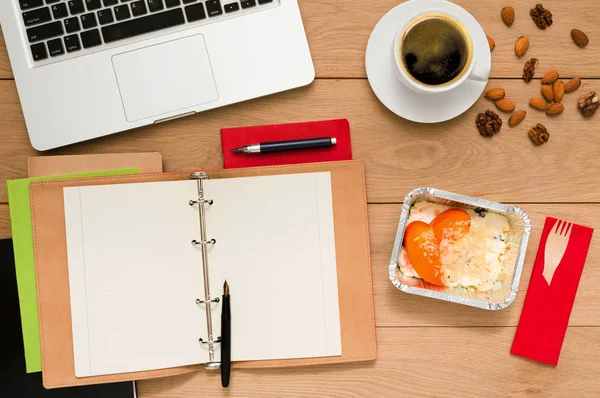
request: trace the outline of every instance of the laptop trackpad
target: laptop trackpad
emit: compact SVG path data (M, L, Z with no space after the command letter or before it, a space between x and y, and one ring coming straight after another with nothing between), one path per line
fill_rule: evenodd
M114 55L112 60L127 120L131 122L151 117L158 119L163 115L217 100L218 95L203 34L198 34L184 38L120 54Z

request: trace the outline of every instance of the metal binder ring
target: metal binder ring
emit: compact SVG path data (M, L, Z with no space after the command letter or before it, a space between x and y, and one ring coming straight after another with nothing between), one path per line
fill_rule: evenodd
M191 244L192 243L194 245L207 245L212 244L212 245L216 244L216 239L212 239L207 241L202 241L192 240Z
M203 304L207 302L218 303L220 302L220 298L219 297L215 297L217 298L207 300L197 299L196 300L196 304Z
M211 344L220 343L221 341L221 337L219 337L215 340L211 341L205 341L201 338L199 338L199 342L203 344Z
M189 205L192 206L196 204L205 203L209 205L211 205L215 202L211 199L202 199L200 200L191 200L189 201Z

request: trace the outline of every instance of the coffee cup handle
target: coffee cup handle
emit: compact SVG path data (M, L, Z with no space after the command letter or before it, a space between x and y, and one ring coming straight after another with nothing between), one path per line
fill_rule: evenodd
M467 79L469 80L478 81L485 81L489 80L490 72L489 68L487 68L480 66L478 67L477 63L476 62L472 70Z

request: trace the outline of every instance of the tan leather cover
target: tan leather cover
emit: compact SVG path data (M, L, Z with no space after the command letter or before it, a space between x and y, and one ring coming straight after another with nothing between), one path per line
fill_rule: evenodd
M234 368L254 368L285 367L372 360L376 359L376 341L369 243L364 166L361 160L313 164L207 171L210 178L227 178L264 175L288 174L331 171L342 344L342 355L337 357L239 362L234 364ZM102 177L82 179L39 182L31 183L32 218L36 263L42 356L43 383L46 388L131 380L136 380L174 375L201 369L201 366L191 366L152 371L82 378L75 378L72 339L63 196L63 187L177 180L189 179L189 172L129 176ZM208 376L206 371L192 376L200 380Z
M129 168L134 167L140 170L141 173L162 172L162 155L157 152L149 152L145 153L126 153L104 154L78 155L52 156L40 156L28 158L28 177L34 177L49 176L82 173Z

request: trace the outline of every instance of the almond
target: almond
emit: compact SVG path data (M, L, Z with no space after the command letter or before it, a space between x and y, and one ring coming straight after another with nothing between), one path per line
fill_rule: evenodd
M571 34L571 36L576 45L577 45L582 48L586 46L589 42L587 35L583 32L577 29L572 29Z
M564 108L563 104L559 103L553 103L547 108L546 113L548 115L556 115L561 113L562 111L563 113Z
M533 98L529 101L529 105L536 109L541 110L546 110L548 106L548 105L545 99L543 98Z
M526 111L522 110L517 110L519 111L514 112L509 119L509 125L510 127L514 127L516 126L523 121L526 115Z
M505 95L505 90L501 88L495 88L490 90L485 93L485 97L488 99L495 101L503 99Z
M544 84L541 88L541 92L543 96L548 102L552 102L554 97L553 96L553 91L552 86L548 84Z
M515 102L509 99L504 98L499 100L495 101L495 103L498 109L504 112L511 112L515 109L516 105Z
M570 93L578 89L581 84L581 79L576 77L570 80L565 84L564 89L565 93Z
M517 40L515 44L515 52L517 56L519 58L523 56L527 51L529 46L529 42L528 38L524 36L520 36Z
M502 19L505 24L510 27L513 23L515 18L515 12L513 8L509 6L502 8L501 15Z
M551 70L544 75L541 81L542 84L551 84L558 80L559 76L558 72L555 70Z
M490 51L493 51L495 47L495 43L493 39L488 35L486 35L489 46Z
M565 87L564 83L560 80L557 80L553 85L553 92L554 100L556 103L560 103L565 93Z

